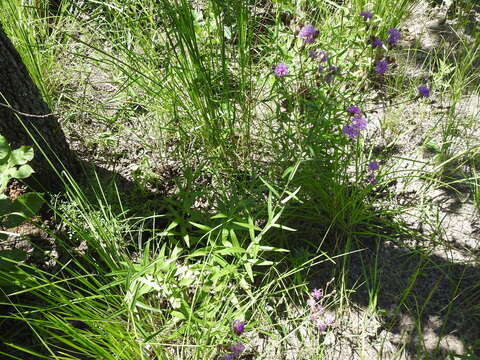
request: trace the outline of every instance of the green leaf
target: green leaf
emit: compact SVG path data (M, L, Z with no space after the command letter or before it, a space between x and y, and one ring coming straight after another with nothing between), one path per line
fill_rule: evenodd
M2 136L0 136L0 160L7 158L11 151L11 149L8 143L6 138Z
M33 159L34 155L33 147L29 146L21 146L21 147L12 151L9 159L9 163L12 165L21 165L25 164Z
M291 251L286 249L276 247L268 246L259 246L259 249L263 251L283 252L287 253Z
M223 228L221 232L221 242L223 246L227 247L231 247L232 245L230 241L228 240L229 238L229 233L228 229L224 228Z
M186 255L190 258L191 257L204 256L210 253L211 251L211 247L205 247L194 251L188 255Z
M248 275L249 275L249 277L252 283L254 282L254 278L251 264L249 263L244 263L244 266Z
M238 226L246 229L251 230L261 231L262 229L257 226L256 226L252 223L246 224L248 223L234 222L233 223Z
M137 307L150 311L154 312L163 313L164 309L156 308L155 308L144 303L139 301L136 301L135 304Z
M17 198L14 202L14 208L18 203L19 208L29 217L35 216L39 211L44 203L44 199L42 198L41 193L32 192L26 193Z
M229 262L224 259L215 252L213 256L214 262L220 266L220 267L224 267L229 265Z
M281 201L282 205L283 204L287 203L290 199L294 198L298 200L298 198L296 196L301 187L298 187L293 193L286 191L289 195L290 196L288 196L282 200Z
M0 251L0 270L5 271L9 271L15 268L16 263L23 261L27 258L27 254L25 251L17 249L11 249L13 250L8 250Z
M175 318L181 320L186 320L186 318L184 314L178 311L174 310L172 312L171 310L171 315Z
M12 204L10 211L11 215L7 218L7 220L4 225L8 228L12 228L18 226L27 219L31 218L37 214L41 208L44 202L43 197L42 199L41 194L32 192L24 194L17 198Z
M235 255L242 254L246 252L246 250L240 247L227 247L225 248L220 248L220 249L215 251L215 254L222 255Z
M12 177L16 178L17 179L23 179L28 177L35 171L28 165L21 165L17 170L13 171Z
M183 287L187 287L189 286L196 280L189 276L188 276L184 278L178 283L178 286Z
M179 225L178 222L174 221L172 221L169 225L165 231L165 233L167 233L171 231L171 230L175 228Z
M232 241L232 243L234 247L238 247L240 246L239 243L238 239L234 230L232 229L230 229L230 237Z
M9 198L4 195L0 194L0 218L10 213L11 212L12 202Z
M232 265L228 265L222 269L214 272L210 279L211 281L215 282L225 276L228 275L234 274L237 270L236 266Z
M261 177L260 176L261 181L265 184L270 191L271 192L278 198L280 197L280 194L265 180Z
M256 266L270 266L274 264L272 261L264 260L256 260L254 264Z
M190 221L189 223L194 226L206 232L210 231L211 229L212 231L212 228L208 226L204 225L194 222Z
M270 226L277 228L288 231L296 232L297 230L293 228L288 227L284 225L278 224L273 224Z
M0 174L0 192L3 192L6 188L9 180L11 179L10 172L5 171Z

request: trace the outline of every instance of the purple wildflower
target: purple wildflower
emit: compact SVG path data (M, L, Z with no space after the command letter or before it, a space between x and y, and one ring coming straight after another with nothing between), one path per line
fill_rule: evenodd
M342 130L343 134L349 137L349 138L353 140L354 139L359 135L361 131L366 129L367 125L367 121L360 115L355 115L352 119L350 124L344 126Z
M321 63L318 68L319 73L320 72L323 72L324 71L324 67Z
M360 132L355 126L351 125L345 125L342 130L343 134L347 136L352 140L356 138Z
M320 332L325 332L329 326L335 326L335 317L333 314L329 313L326 313L325 312L323 321L319 319L318 318L316 326Z
M309 57L314 60L318 58L322 62L326 62L328 59L328 55L325 51L311 50L309 52Z
M329 71L332 73L336 73L338 71L338 67L333 65L329 66Z
M313 298L318 301L319 299L323 297L323 290L319 289L315 289L317 288L313 289L312 294Z
M358 129L359 131L364 130L365 130L367 126L367 122L364 118L359 115L357 115L351 119L354 127Z
M331 65L328 69L329 73L325 76L325 80L329 85L333 80L335 75L337 75L339 69L337 66Z
M428 98L429 96L430 98L430 89L425 85L421 85L418 89L420 96Z
M346 111L350 114L353 115L361 115L362 113L359 107L355 106L352 105L352 106L347 107Z
M221 358L224 360L234 360L235 358L236 357L232 354L226 354Z
M396 45L397 43L401 38L401 34L399 30L395 28L393 28L388 30L388 42L392 45Z
M376 161L370 161L368 165L368 169L371 171L375 171L379 169L379 163Z
M330 326L334 324L335 320L335 316L330 313L325 313L324 315L325 323L326 325L330 325Z
M361 18L362 16L365 21L366 21L372 18L373 16L372 12L368 11L362 11L360 14Z
M324 318L328 321L324 321L320 319L320 317L325 311L324 307L320 305L316 306L315 305L315 301L311 298L308 300L312 300L311 304L310 309L311 313L309 318L312 323L322 332L326 330L326 329L329 324L329 319L324 315ZM323 290L313 289L312 294L318 301L322 296L323 298Z
M235 335L240 336L242 335L245 329L245 323L240 320L235 320L233 323L232 328Z
M238 357L245 349L245 347L243 343L239 342L234 345L232 345L230 349L232 354L234 357Z
M275 76L279 77L278 78L286 76L290 73L289 72L287 65L283 64L278 64L274 69Z
M370 172L370 174L368 175L366 180L369 185L375 185L377 182L376 176L374 172L379 169L379 163L376 161L372 161L368 163L368 168Z
M381 48L383 47L383 43L380 39L376 38L371 42L372 47L375 48Z
M312 308L314 308L316 304L316 302L313 298L309 298L307 301L307 305L311 307Z
M321 62L327 62L328 58L328 54L324 51L321 51L318 53L319 59Z
M326 324L322 322L318 322L317 325L318 330L323 333L324 332L325 332L327 328L327 324Z
M313 43L316 37L318 36L319 32L314 26L310 25L303 26L299 33L299 37L304 40L305 43Z
M379 75L383 75L387 72L388 68L388 64L387 60L381 60L377 62L376 67L376 71Z

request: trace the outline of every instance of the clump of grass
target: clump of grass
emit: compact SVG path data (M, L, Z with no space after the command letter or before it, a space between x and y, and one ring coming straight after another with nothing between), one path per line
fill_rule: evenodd
M17 310L2 318L16 319L29 325L45 350L34 354L40 358L59 358L63 356L79 359L85 356L92 358L166 358L172 353L181 358L213 357L217 352L217 346L227 341L230 325L236 317L249 318L256 308L258 301L266 301L272 293L285 291L278 279L274 281L267 270L262 276L261 267L275 265L265 255L269 253L286 251L269 246L267 238L269 229L277 227L286 200L271 194L268 201L268 220L263 227L256 226L253 219L230 218L220 213L212 218L216 226L191 223L196 230L187 235L177 231L178 223L174 220L162 231L156 229L160 216L138 219L113 214L100 193L97 204L90 203L76 183L71 182L68 207L51 208L63 223L69 235L67 240L54 235L61 258L53 258L55 266L45 271L40 266L11 262L15 271L0 271L1 284L10 284L1 304ZM11 343L12 348L32 354L32 350ZM290 274L281 274L280 279L290 276L300 269L289 269ZM260 274L264 279L254 287L254 281ZM30 303L17 302L26 297L31 299ZM169 214L160 217L172 218Z

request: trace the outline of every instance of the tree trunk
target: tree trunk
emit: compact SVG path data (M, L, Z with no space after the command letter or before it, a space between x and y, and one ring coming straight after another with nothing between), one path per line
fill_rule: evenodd
M61 187L61 182L47 160L47 158L58 171L63 170L63 166L70 171L76 172L79 168L76 158L70 150L64 134L56 118L52 115L50 110L44 101L38 89L30 77L18 53L4 32L0 23L0 134L7 138L13 149L23 145L34 145L35 156L30 164L35 172L33 179L49 191L58 191ZM37 144L32 140L32 135ZM45 154L43 156L40 148Z

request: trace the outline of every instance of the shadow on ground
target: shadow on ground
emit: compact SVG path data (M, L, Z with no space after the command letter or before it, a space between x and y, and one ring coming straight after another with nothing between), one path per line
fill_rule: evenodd
M378 309L384 310L385 314L381 320L383 328L394 334L399 346L405 345L405 350L410 358L438 359L447 358L451 355L468 352L480 355L480 281L480 267L478 263L470 262L460 263L429 253L425 250L412 249L388 242L376 244L365 244L365 251L352 255L348 269L350 286L364 281L364 263L379 275ZM351 300L364 308L369 308L369 296L367 286L362 286L352 295Z

